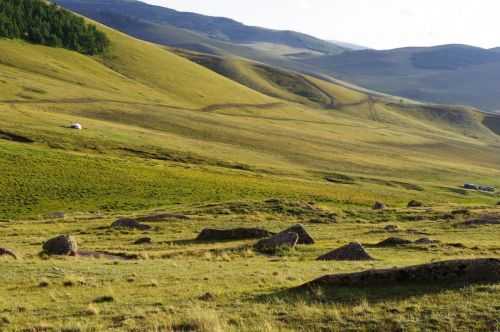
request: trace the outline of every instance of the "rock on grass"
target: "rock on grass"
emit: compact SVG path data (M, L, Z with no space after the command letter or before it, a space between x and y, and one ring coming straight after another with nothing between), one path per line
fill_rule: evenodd
M372 207L373 210L382 210L386 209L386 205L384 203L380 202L375 202L373 206Z
M494 225L496 225L500 224L500 214L486 214L479 217L472 219L470 219L460 224L457 225L460 226L466 226L464 227L471 226Z
M455 260L432 263L400 268L374 270L370 270L354 273L327 275L300 286L299 289L313 289L317 287L373 287L377 286L387 287L391 287L408 284L430 284L434 285L441 282L446 284L453 283L458 283L464 285L479 283L496 283L500 282L500 259L490 258L486 259Z
M223 241L234 240L257 239L266 238L275 235L267 230L256 228L237 228L235 229L220 230L218 229L203 229L201 233L198 236L196 240L201 241Z
M288 233L290 232L295 233L299 236L297 244L305 244L310 245L315 243L314 239L312 238L306 230L303 225L299 224L297 224L281 232L282 233Z
M76 239L72 236L66 235L60 235L49 240L44 243L42 248L44 253L51 255L76 255L78 252L78 247Z
M317 260L322 260L326 261L330 260L345 261L360 261L373 260L373 258L369 255L361 244L357 242L353 242L334 250L328 253L317 258Z
M135 243L133 244L137 245L152 244L152 239L149 237L144 237L139 239L133 242Z
M396 237L390 237L380 242L375 245L377 247L390 247L401 246L410 244L414 243L412 241Z
M123 218L125 219L120 219L116 221L111 224L111 228L133 229L143 230L147 230L151 229L151 226L144 224L141 223L133 219Z
M17 259L17 256L14 251L11 250L6 248L0 248L0 256L9 256L15 259Z
M281 249L290 248L294 248L298 242L299 238L298 234L291 232L285 233L281 233L269 238L261 240L255 244L254 248L258 251L264 253L270 253L270 254L278 252Z
M109 295L104 295L106 296L101 296L93 300L95 301L92 302L97 303L108 303L113 302L115 301L114 297Z
M420 201L415 200L411 200L407 205L408 208L412 208L423 207L424 205L424 203Z

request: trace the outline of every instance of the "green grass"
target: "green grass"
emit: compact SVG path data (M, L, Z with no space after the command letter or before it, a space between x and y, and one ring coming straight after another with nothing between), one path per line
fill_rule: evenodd
M317 196L330 202L370 206L374 200L386 200L388 204L399 205L415 196L434 203L491 204L498 196L453 191L467 181L498 185L498 138L482 124L481 116L468 110L393 104L384 99L369 99L361 93L316 79L303 77L339 102L339 109L326 109L272 99L226 79L158 47L112 32L113 47L105 60L90 58L64 50L31 45L16 41L0 40L3 51L1 80L0 129L3 134L25 137L34 144L23 144L1 139L2 172L9 175L1 178L2 198L0 218L22 218L45 213L55 209L91 211L102 209L122 211L210 200L260 199L266 196ZM324 179L330 173L339 173L358 178L354 184L331 184ZM188 103L183 97L192 85L197 92L210 93L211 97L203 102L194 96ZM171 74L145 76L146 71L153 73L156 62L173 67ZM73 122L81 122L85 128L81 133L64 127ZM201 193L187 199L180 188ZM253 71L253 76L271 84L268 77ZM147 48L152 55L150 62L144 60ZM413 186L422 186L424 191L408 190ZM204 190L216 186L217 193ZM235 191L227 190L226 180ZM211 78L197 80L197 75ZM178 76L191 82L175 80Z
M108 30L113 48L103 57L90 58L61 49L54 49L0 39L0 228L1 246L13 249L23 258L19 262L0 257L3 277L0 287L0 330L123 331L178 330L182 327L203 331L384 330L408 330L493 331L498 328L498 285L435 289L408 289L370 294L292 298L279 296L288 289L325 274L422 263L440 259L467 257L498 257L498 227L457 228L452 225L463 220L444 221L439 216L461 206L471 208L478 214L494 207L500 196L459 189L467 181L500 186L499 137L483 125L483 116L467 109L394 102L394 98L374 97L339 85L292 73L277 78L235 59L234 71L272 90L265 90L229 80L157 46ZM264 227L276 232L296 222L303 222L319 242L313 247L300 247L277 258L259 255L248 249L249 242L197 243L191 241L203 227ZM446 243L463 243L467 248L441 246L434 248L368 249L378 260L367 263L322 263L313 260L322 253L353 240L371 244L390 236L382 230L388 224L397 224L404 230L398 235L415 239L420 231ZM140 256L140 260L112 261L102 258L39 258L41 243L53 235L74 234L83 249ZM150 233L109 230L108 225L119 216L133 216L164 211L189 214L190 219L156 223ZM298 98L301 82L336 100L336 109ZM338 224L330 224L312 213L303 214L300 205L312 201L319 208L338 215ZM402 208L413 198L432 206L432 211L409 212ZM278 212L265 208L263 201L272 198L289 200ZM382 201L395 210L377 213L370 210L374 201ZM152 236L154 244L144 247L131 244L139 237ZM60 210L68 215L64 220L50 220L44 216ZM424 221L404 221L406 214L425 214ZM81 122L85 130L77 131L66 128L72 122ZM212 302L198 299L208 291L214 295ZM286 84L276 84L285 76Z
M408 330L493 331L498 328L498 285L458 287L397 287L365 293L359 290L339 290L333 296L327 292L310 295L284 295L288 289L325 274L416 264L445 259L500 256L496 235L499 226L485 226L478 228L456 228L452 226L462 220L405 222L400 220L407 212L403 210L389 211L381 214L364 209L346 209L337 224L312 224L298 215L285 215L250 206L244 213L219 214L215 210L195 208L189 210L190 220L153 223L155 230L148 232L110 230L108 226L114 219L107 215L102 218L87 214L73 214L62 220L34 220L5 224L1 229L4 245L15 249L22 258L19 262L3 258L4 287L0 288L0 315L10 321L2 327L7 331L46 325L53 328L72 328L83 331L115 329L119 331L147 331L182 324L190 324L202 331L234 330L261 331L263 326L269 331L330 330L364 331L404 329ZM240 247L252 242L195 243L191 241L203 227L263 227L277 232L298 221L303 222L317 242L314 246L302 246L282 257L268 257ZM353 239L370 245L395 234L383 230L386 224L399 225L397 236L413 239L423 236L411 233L417 230L444 243L435 247L415 246L396 248L366 248L378 260L371 262L317 262L314 258ZM129 261L83 258L54 258L43 260L37 257L41 242L53 235L65 233L76 235L82 249L139 254L142 259ZM145 235L153 237L153 244L143 247L132 244L134 240ZM464 243L465 248L447 247L447 243ZM198 299L207 292L213 295L213 300ZM417 209L417 213L431 218L432 214ZM47 288L38 286L41 281L48 282ZM445 212L450 210L443 207L435 210ZM100 301L105 296L109 301Z

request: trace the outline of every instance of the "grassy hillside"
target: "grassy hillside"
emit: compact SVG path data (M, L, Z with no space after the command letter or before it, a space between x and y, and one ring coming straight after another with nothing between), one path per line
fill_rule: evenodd
M333 97L323 91L310 80L302 75L251 62L240 58L228 57L200 53L178 49L173 50L180 55L185 57L218 73L264 94L278 98L290 101L312 105L328 105L333 103Z
M263 331L343 330L388 331L412 330L497 331L499 285L397 285L372 291L352 289L293 296L288 290L325 274L425 263L444 259L499 257L498 224L466 226L467 220L497 214L498 193L483 193L459 188L465 181L500 186L500 140L497 117L466 108L429 105L353 89L349 86L233 58L189 54L204 67L156 45L138 40L99 25L112 42L104 55L91 57L62 49L39 46L16 40L0 40L0 247L13 250L19 259L0 255L3 279L0 288L0 331ZM276 232L302 222L317 243L280 251L273 257L252 250L253 241L200 242L194 239L203 228L261 227ZM377 260L362 262L319 262L315 257L351 241L361 241ZM43 241L60 234L75 235L80 249L77 257L49 257L40 253ZM141 217L166 213L147 230L112 229L109 225L119 217ZM375 243L394 235L414 240L426 236L441 242L390 248L373 247ZM385 202L389 208L378 212L371 209L375 201ZM410 200L423 201L424 208L405 208ZM151 244L137 245L135 240L150 236ZM84 125L81 131L67 128L75 121Z
M190 13L177 12L167 8L155 6L136 1L126 1L120 0L106 1L96 0L90 1L70 0L56 1L65 7L137 38L168 46L191 50L197 52L236 56L260 62L273 66L301 72L315 73L320 74L320 70L296 60L313 55L338 54L346 49L331 42L324 41L313 37L290 31L277 31L255 27L249 27L225 18L216 18Z
M76 98L113 99L134 101L147 100L151 102L164 103L172 106L199 107L219 103L264 103L272 100L228 80L221 76L216 75L200 66L195 65L156 46L126 37L118 33L105 30L114 41L104 58L91 58L60 49L32 45L18 41L1 40L3 53L1 63L4 68L4 88L1 93L4 99L24 100L41 99L53 99L57 100ZM21 76L30 76L32 80L13 77L10 73L20 72ZM40 83L34 82L39 75L44 80L54 82ZM234 90L234 94L228 95L227 90ZM48 89L43 86L49 84Z
M202 174L206 166L221 174L221 184L236 176L261 178L259 185L243 186L239 195L206 195L204 199L224 200L237 197L251 199L267 196L303 196L302 187L327 201L367 205L380 196L396 204L420 194L395 183L401 182L426 187L425 195L437 201L479 202L496 198L472 193L456 193L452 188L469 181L498 184L498 137L484 125L482 115L469 110L437 108L395 104L317 79L234 60L231 69L243 79L239 81L263 93L257 92L154 45L103 28L112 42L109 53L102 57L91 58L65 50L32 45L18 41L2 40L1 107L5 115L0 120L1 144L4 149L4 172L18 177L13 188L10 177L3 178L4 196L2 214L6 217L27 216L55 209L61 209L86 210L106 208L116 210L194 202L197 195L186 201L176 194L178 185L166 181L160 167L190 165L186 173ZM328 102L330 97L337 102L337 108L322 109L326 105L300 96L300 83ZM324 178L332 174L344 174L355 179L354 184L330 185ZM92 175L82 176L74 165L75 154L95 157L79 160ZM126 172L121 179L94 172L101 162L108 165L108 172ZM64 127L73 122L81 122L86 130L75 132ZM39 151L41 160L19 158ZM272 187L289 188L289 175L294 177L292 189L265 189L268 185ZM104 203L100 197L106 192L113 193L109 198L112 203ZM139 192L131 178L142 178ZM48 172L43 181L37 176L38 172ZM57 163L61 172L50 173ZM289 79L289 84L279 84L283 77ZM73 194L64 199L53 199L65 196L68 191ZM25 204L11 204L20 198ZM201 189L194 186L189 195ZM40 197L41 187L46 194Z
M385 51L365 50L330 56L315 56L300 60L304 63L321 70L326 73L367 88L391 94L424 101L448 104L459 104L475 106L487 110L498 110L500 104L496 97L499 93L498 89L500 57L497 52L463 45L447 45L429 48L405 48Z

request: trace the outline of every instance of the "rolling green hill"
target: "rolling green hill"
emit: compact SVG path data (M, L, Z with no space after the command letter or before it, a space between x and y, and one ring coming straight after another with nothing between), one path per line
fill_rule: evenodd
M224 200L241 196L245 198L304 195L304 191L346 204L369 204L379 196L397 202L417 194L390 184L408 183L429 188L425 195L439 201L489 199L480 195L462 195L451 188L468 181L498 184L498 124L495 116L486 116L471 109L428 105L356 91L342 85L236 58L215 56L200 53L180 52L185 56L209 68L203 67L160 46L135 39L98 24L111 42L106 54L91 57L63 49L30 44L19 40L0 40L0 109L3 115L0 121L0 143L3 155L2 174L12 174L2 178L3 197L0 215L12 217L39 213L71 204L71 209L132 209L191 202L201 199ZM331 186L323 178L339 173L357 179L356 185ZM85 129L80 132L66 128L72 122L81 122ZM226 180L239 190L231 193L224 191ZM220 179L205 188L204 173L208 179ZM105 203L101 198L106 192L111 193ZM188 167L180 173L176 172L179 166ZM192 189L177 191L179 186ZM98 175L102 166L104 179ZM115 172L116 178L105 175ZM46 174L42 181L38 174Z
M446 45L428 48L406 48L384 51L366 50L351 52L339 55L310 57L306 59L301 59L304 63L317 68L325 73L370 89L404 97L425 101L446 104L459 104L475 106L487 110L497 110L500 106L500 102L497 97L499 93L498 87L500 80L500 54L491 50L482 49L464 45Z
M138 1L108 0L59 0L58 4L132 36L155 43L199 52L242 57L274 66L296 71L321 74L319 70L298 60L313 55L338 54L347 49L336 44L299 33L290 31L278 31L256 27L250 27L229 19L212 17L189 13L178 12L167 8L154 6Z
M412 47L380 51L367 49L354 45L326 41L294 32L270 30L256 27L248 27L230 19L211 17L190 13L185 13L136 1L110 0L58 0L59 4L135 37L167 46L225 57L236 56L263 63L273 67L321 77L330 81L333 77L365 88L383 93L431 103L466 105L488 111L497 111L500 107L498 97L500 55L495 49L488 50L465 45L445 45L433 47Z
M65 49L40 45L16 39L0 39L0 262L2 281L0 288L0 331L245 331L362 330L370 331L423 330L490 331L498 326L496 303L500 289L497 284L398 284L372 289L319 289L309 294L293 294L289 290L328 273L348 273L366 269L386 269L452 259L498 257L498 225L493 224L497 219L499 194L465 190L461 186L466 182L500 186L500 117L465 107L432 105L358 89L340 81L328 80L234 57L171 49L136 39L87 19L111 42L104 53L92 56ZM225 229L256 227L277 233L297 223L303 224L316 243L277 250L273 255L261 253L253 246L256 240L200 241L194 238L205 228ZM361 262L319 262L315 258L350 241L359 241L375 259ZM67 256L50 256L41 249L48 239L63 234L75 236L79 249ZM375 244L394 234L412 240L410 245L381 248ZM116 228L110 225L122 217L144 220L145 229ZM423 207L408 208L409 200L421 200ZM374 202L385 202L387 209L372 210ZM75 122L84 126L82 130L70 129ZM428 236L422 245L415 240Z
M232 70L238 74L262 85L253 90L180 57L160 47L131 38L100 26L111 40L110 52L104 56L92 58L70 51L9 40L1 40L0 108L4 116L0 120L2 159L2 174L12 174L0 180L3 190L0 214L6 217L25 216L62 208L73 210L111 209L115 211L194 203L200 200L214 201L244 198L311 195L348 204L368 204L379 197L396 203L419 194L390 183L411 183L428 188L424 195L437 201L489 199L480 195L457 195L451 188L467 180L497 184L498 137L482 124L483 115L470 110L433 108L410 103L404 107L314 78L285 73L288 79L305 82L327 100L331 96L339 103L337 108L326 108L316 101L305 100L287 85L280 86L277 79L269 76L268 69L242 62ZM358 179L355 185L329 185L323 178L329 174L341 174ZM81 122L85 129L79 133L64 127L73 122ZM226 191L228 182L234 190Z

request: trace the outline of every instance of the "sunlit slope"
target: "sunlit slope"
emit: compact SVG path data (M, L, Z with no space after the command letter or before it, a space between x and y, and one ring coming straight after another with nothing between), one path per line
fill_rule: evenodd
M485 115L469 107L437 105L416 102L402 98L381 95L370 91L364 91L340 82L329 81L311 76L275 68L258 63L238 58L227 56L214 55L177 49L175 52L220 74L266 95L311 107L341 110L345 114L350 114L361 120L371 120L383 123L390 123L405 128L417 128L424 131L430 129L448 131L471 137L485 137L494 138L495 135L487 125L491 122L483 122Z
M307 75L272 67L256 62L230 56L216 55L183 50L178 49L174 49L175 52L222 75L269 96L287 100L312 106L328 107L332 108L339 105L356 103L367 99L367 94L340 85Z
M112 47L105 56L92 58L66 50L34 45L18 41L0 40L2 75L0 97L4 99L27 100L53 99L59 101L70 98L114 99L131 101L164 103L172 106L192 108L199 108L215 104L233 103L238 104L259 104L273 102L271 99L215 73L169 52L161 47L134 39L106 28L102 27L112 41Z
M60 209L90 209L131 210L179 203L190 204L240 199L263 199L267 197L312 197L342 204L370 205L375 200L383 200L391 204L402 204L413 198L436 202L479 202L496 198L474 193L463 194L452 189L467 181L498 185L500 157L498 145L428 126L425 131L417 127L407 127L366 119L359 119L335 110L316 110L287 107L272 109L235 108L210 112L191 111L121 103L80 104L22 104L0 105L3 115L0 119L0 144L3 176L0 180L3 213L12 217L19 213L27 214ZM353 177L355 184L329 184L324 178L338 175ZM80 121L86 128L81 132L69 130L63 126L74 121Z
M0 216L12 217L71 207L75 210L106 209L117 211L237 199L262 199L268 197L317 198L325 201L369 206L378 198L395 205L416 197L439 202L456 201L478 203L496 199L476 193L464 194L452 189L467 181L498 185L500 159L498 137L482 123L489 123L483 115L468 109L439 107L399 102L397 98L384 99L314 78L235 59L226 60L232 75L225 77L157 46L134 39L102 27L107 30L113 45L107 56L91 58L66 50L37 46L17 41L0 40L0 151L2 163ZM352 184L332 184L324 179L340 175L353 178ZM84 131L74 131L66 127L73 122L83 123Z
M169 95L188 103L203 106L215 104L234 103L256 104L270 102L271 99L210 71L170 52L156 45L134 39L111 29L103 28L106 33L112 41L112 47L109 55L105 56L104 63L111 68L124 75L152 87L156 88Z

